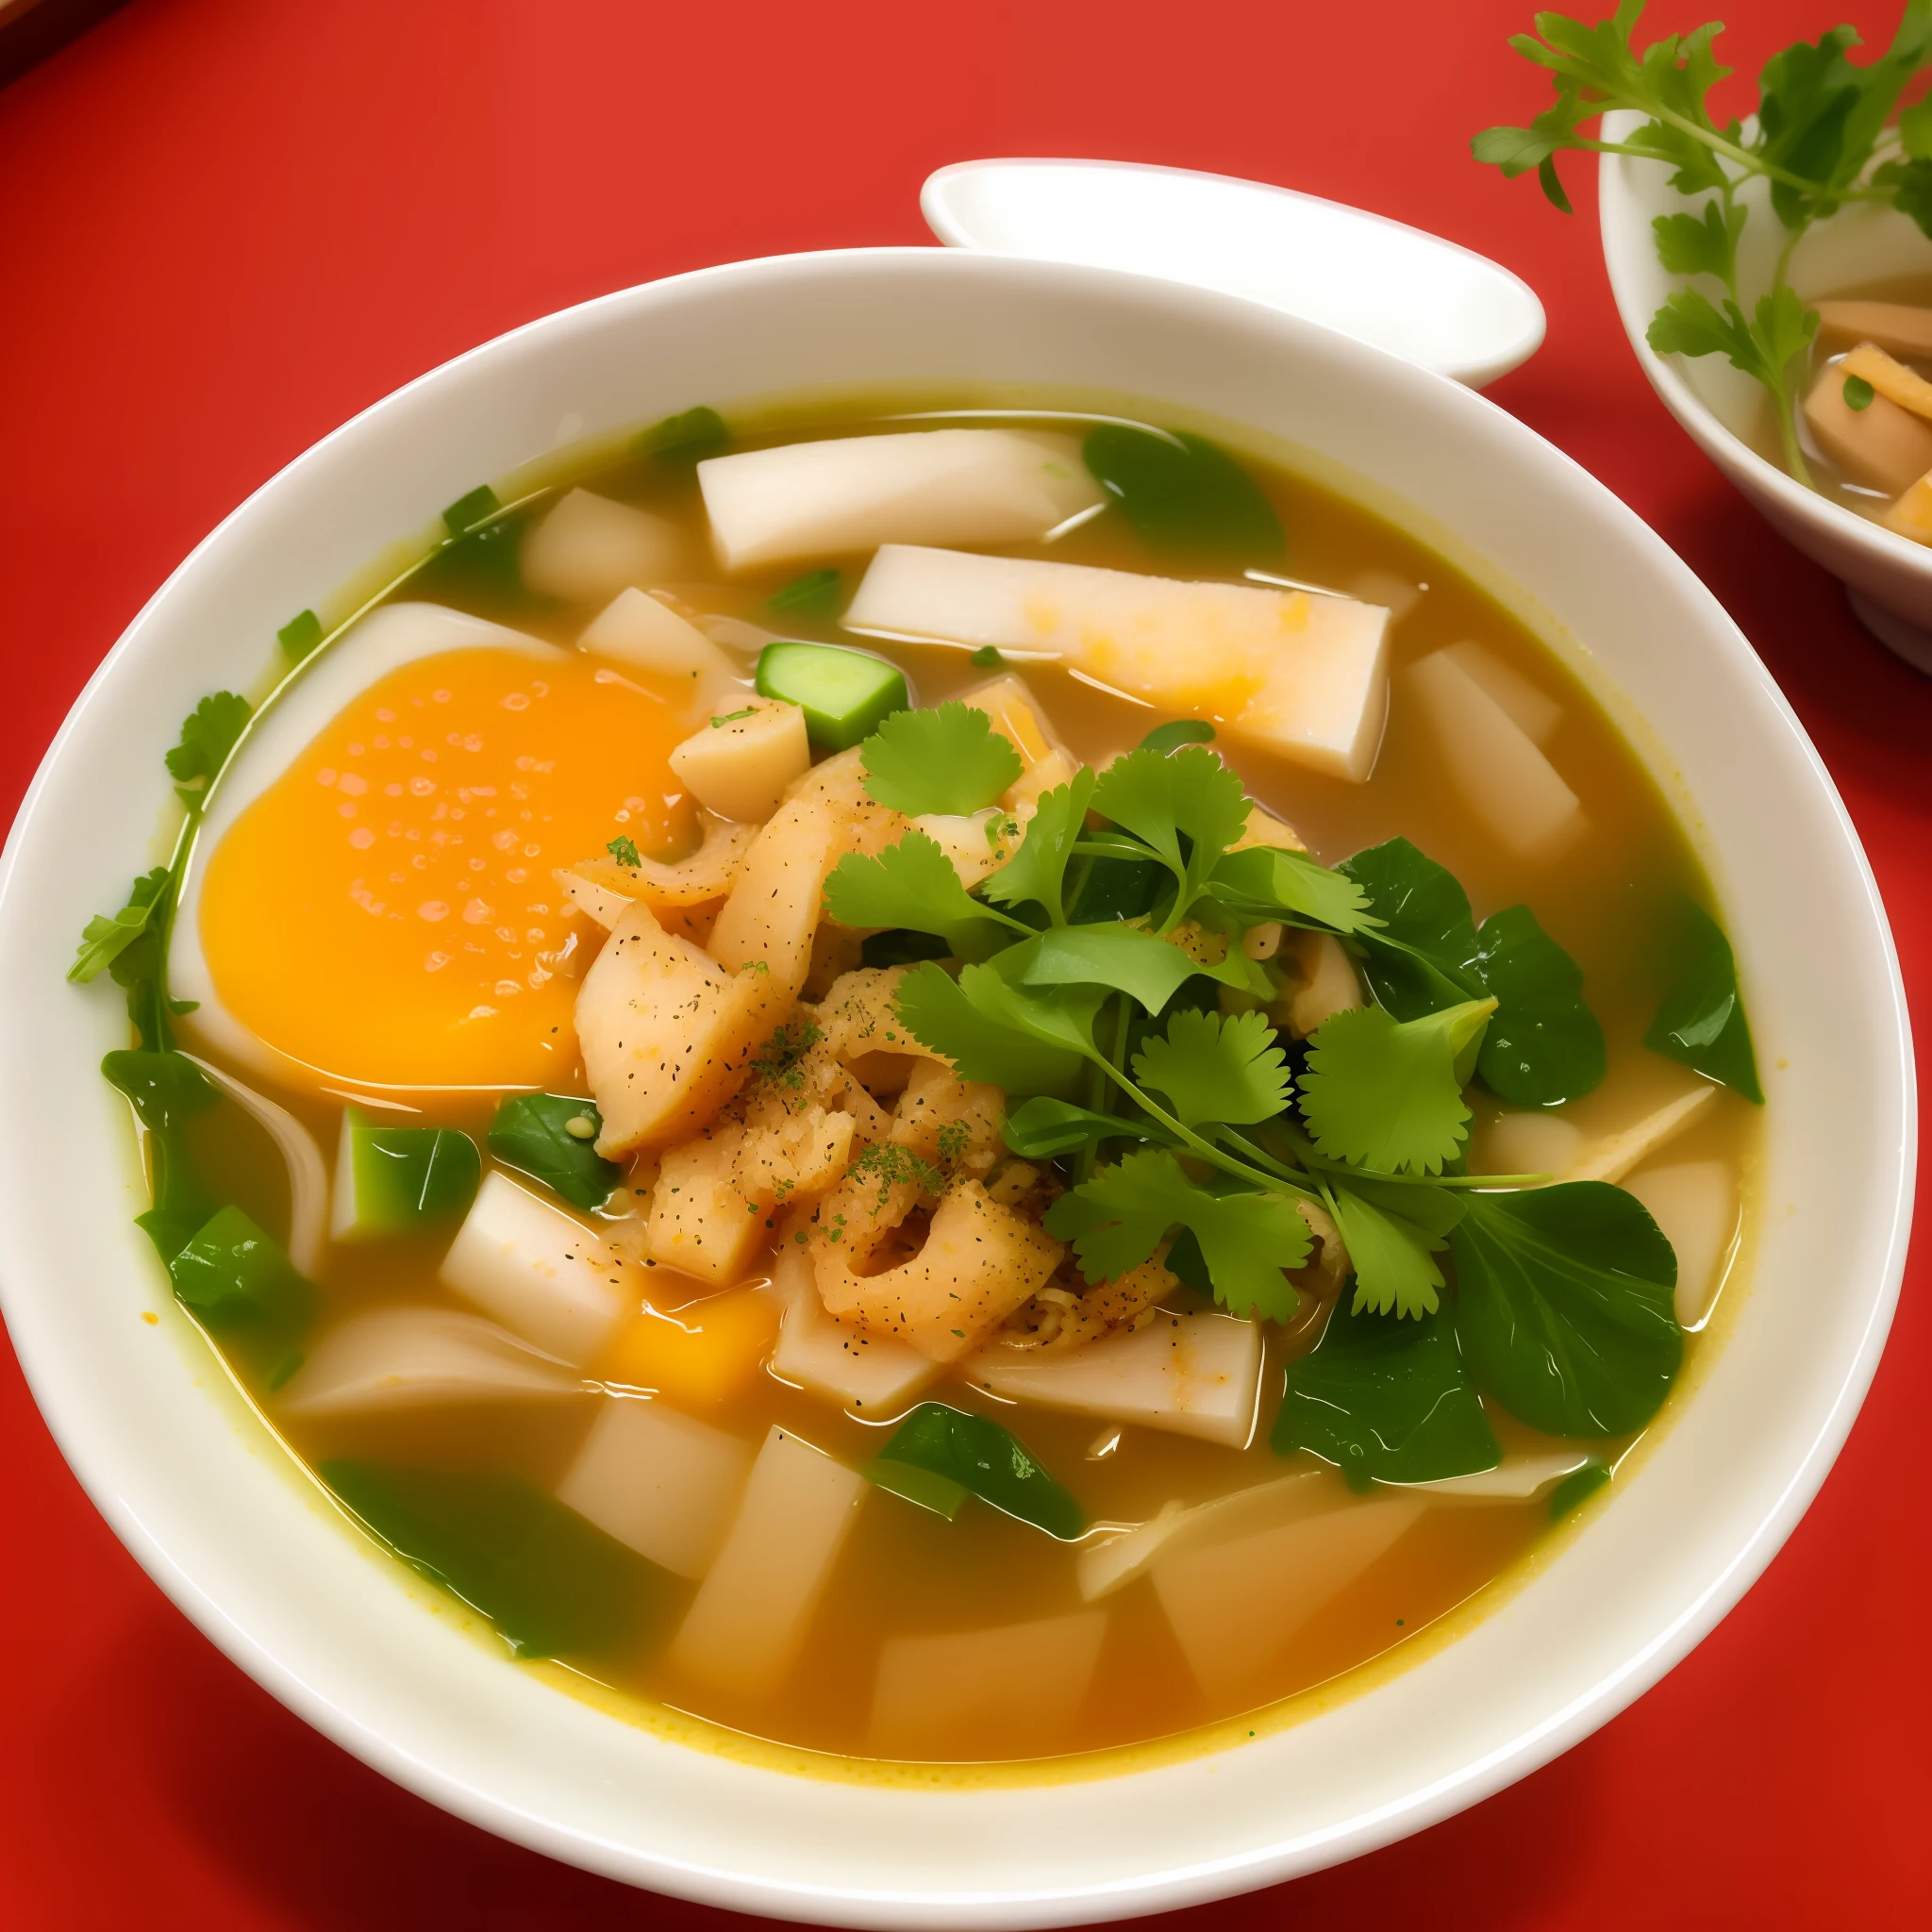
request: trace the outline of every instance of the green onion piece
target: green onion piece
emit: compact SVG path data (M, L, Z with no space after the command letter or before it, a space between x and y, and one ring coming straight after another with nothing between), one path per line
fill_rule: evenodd
M808 573L782 587L768 599L768 608L805 620L829 623L837 613L841 600L842 577L837 569L826 568Z
M1079 1537L1087 1526L1084 1512L1075 1498L1041 1467L1016 1437L991 1419L929 1401L915 1408L893 1435L877 1460L906 1465L958 1486L1009 1515L1065 1541Z
M488 1616L516 1658L608 1654L640 1642L660 1590L654 1567L563 1505L519 1476L344 1459L322 1461L317 1471L348 1509L413 1569Z
M337 1236L406 1236L428 1231L464 1215L480 1183L481 1158L471 1137L456 1129L391 1126L373 1122L352 1108L345 1110L338 1166Z
M971 1493L962 1484L913 1464L879 1457L860 1465L859 1472L875 1485L951 1522Z
M1216 736L1214 727L1205 721L1181 718L1158 726L1143 737L1140 748L1167 755L1186 745L1212 742Z
M1863 377L1855 375L1845 377L1842 387L1843 399L1849 408L1855 411L1862 411L1872 404L1876 392L1871 382Z
M1603 1465L1592 1462L1584 1465L1564 1477L1556 1487L1549 1497L1549 1513L1553 1521L1558 1521L1572 1512L1594 1491L1610 1481L1610 1471Z
M451 538L458 538L495 513L501 507L500 501L493 490L488 484L479 486L459 498L441 512L442 520Z
M499 1107L487 1137L488 1151L499 1160L543 1183L577 1208L591 1211L603 1204L621 1177L622 1167L596 1155L592 1141L571 1131L572 1121L590 1120L600 1134L602 1119L593 1102L571 1096L526 1094L508 1097Z
M997 669L1006 663L1005 656L997 647L990 644L979 647L970 654L969 662L975 668L985 670Z
M641 434L635 446L639 454L647 455L665 464L690 464L726 446L731 440L729 427L715 409L701 405L661 421Z
M300 662L322 642L324 632L320 620L312 609L305 608L275 633L281 647L291 662Z
M759 694L796 703L805 712L808 740L819 751L840 751L864 741L890 713L911 707L904 673L881 658L847 647L781 640L766 645L758 658L755 686Z

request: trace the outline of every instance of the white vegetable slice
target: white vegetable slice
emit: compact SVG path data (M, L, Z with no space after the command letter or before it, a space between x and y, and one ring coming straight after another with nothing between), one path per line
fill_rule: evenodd
M817 1292L810 1260L802 1247L787 1242L774 1259L770 1292L782 1308L779 1336L770 1365L774 1374L867 1420L891 1417L939 1375L941 1367L902 1341L862 1335L827 1314Z
M1447 651L1437 651L1408 668L1407 686L1428 724L1452 779L1474 813L1511 853L1545 864L1568 851L1588 826L1577 797L1529 736L1503 706Z
M1244 1447L1253 1429L1261 1359L1260 1324L1212 1312L1180 1315L1159 1312L1141 1329L1109 1336L1048 1359L994 1345L971 1359L960 1372L972 1384L1007 1399L1203 1438L1233 1448Z
M1675 1306L1678 1322L1687 1329L1699 1325L1708 1313L1737 1226L1738 1202L1735 1177L1725 1162L1709 1159L1646 1169L1628 1179L1624 1185L1645 1207L1674 1249L1677 1263Z
M1565 1180L1601 1180L1617 1184L1639 1164L1683 1133L1722 1091L1714 1084L1705 1083L1675 1099L1630 1126L1597 1142L1582 1158L1574 1162L1561 1176Z
M1141 1575L1156 1557L1226 1540L1347 1504L1350 1496L1337 1475L1327 1469L1307 1469L1191 1507L1170 1501L1152 1520L1080 1548L1076 1557L1076 1576L1083 1599L1091 1602L1108 1596Z
M796 558L872 549L881 543L998 543L1037 540L1070 515L1106 502L1071 437L997 429L950 428L800 443L709 458L696 467L719 559L728 571L743 570Z
M869 1749L880 1756L952 1759L1047 1756L1063 1748L1091 1684L1106 1634L1107 1612L1090 1610L1023 1624L938 1635L891 1637L881 1647L871 1717Z
M1191 1670L1210 1700L1224 1705L1258 1689L1262 1674L1312 1616L1378 1560L1422 1516L1424 1504L1405 1497L1369 1500L1254 1533L1158 1557L1152 1566L1153 1586Z
M745 824L761 824L774 814L789 787L809 768L810 758L804 711L796 704L752 695L701 724L695 733L673 750L669 761L673 772L703 808L724 819Z
M1491 1174L1544 1173L1562 1178L1579 1178L1571 1172L1585 1142L1582 1131L1574 1122L1557 1115L1533 1110L1517 1110L1504 1112L1480 1130L1473 1172Z
M661 1401L612 1396L607 1399L579 1453L556 1491L558 1499L618 1541L673 1574L691 1579L702 1578L719 1550L741 1495L754 1457L753 1444L677 1411Z
M208 1078L255 1119L271 1136L287 1167L291 1190L290 1231L287 1253L299 1273L311 1277L319 1272L325 1253L329 1208L329 1182L324 1157L312 1134L292 1113L251 1089L217 1065L187 1054Z
M711 710L735 708L748 694L735 664L716 643L661 602L635 587L623 590L577 639L581 649L621 662L665 680L681 710L693 717Z
M1536 745L1544 746L1562 720L1564 707L1560 702L1539 688L1508 663L1477 642L1466 641L1447 648L1442 655L1491 697Z
M829 1578L871 1487L863 1477L796 1436L774 1426L760 1449L724 1545L706 1574L668 1653L675 1670L745 1698L770 1694L789 1674Z
M625 1314L642 1301L641 1271L614 1254L597 1233L495 1171L487 1176L441 1268L442 1283L537 1346L573 1364L582 1365L599 1353Z
M686 547L677 526L669 520L578 488L564 494L523 541L519 562L524 583L532 591L580 604L604 604L626 587L641 588L675 576Z
M576 1368L532 1347L494 1323L462 1311L434 1307L383 1307L354 1316L323 1336L275 1402L280 1413L308 1418L373 1414L431 1406L552 1399L583 1394L587 1388Z
M1387 1486L1397 1493L1423 1493L1444 1500L1497 1503L1533 1500L1555 1487L1557 1483L1592 1460L1589 1455L1578 1450L1508 1458L1492 1470L1421 1483Z
M1163 708L1212 718L1235 741L1256 744L1304 765L1358 782L1367 779L1379 745L1386 709L1388 611L1352 599L1266 588L1187 581L1067 564L888 544L874 559L842 623L848 628L875 635L931 639L1047 654L1097 680Z

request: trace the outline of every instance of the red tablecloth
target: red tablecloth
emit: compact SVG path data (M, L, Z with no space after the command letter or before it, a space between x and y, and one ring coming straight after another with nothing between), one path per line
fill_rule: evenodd
M548 309L662 274L771 251L925 241L915 194L933 166L983 154L1081 155L1155 160L1270 179L1375 208L1487 251L1531 280L1550 308L1548 345L1493 394L1631 501L1713 586L1778 676L1824 753L1874 857L1915 997L1932 970L1927 785L1932 686L1881 652L1851 623L1837 586L1776 541L1698 455L1649 393L1622 340L1599 259L1586 169L1574 171L1574 221L1468 160L1473 129L1536 111L1546 86L1505 48L1531 0L1398 0L1317 8L1306 0L142 0L0 95L0 636L5 639L0 779L10 810L67 706L122 627L188 548L246 492L346 416L447 356ZM1203 1926L1305 1923L1341 1928L1883 1927L1927 1924L1932 1691L1923 1391L1932 1354L1922 1250L1871 1400L1818 1504L1761 1583L1706 1645L1635 1707L1548 1769L1455 1821L1345 1868L1188 1916ZM490 1839L395 1790L303 1727L211 1649L158 1592L100 1524L55 1452L9 1357L0 1374L6 1687L0 1762L0 1920L9 1926L375 1927L691 1924L714 1915L625 1890ZM1724 43L1743 69L1842 11L1883 41L1897 6L1755 0ZM1651 25L1685 28L1702 15L1672 5Z

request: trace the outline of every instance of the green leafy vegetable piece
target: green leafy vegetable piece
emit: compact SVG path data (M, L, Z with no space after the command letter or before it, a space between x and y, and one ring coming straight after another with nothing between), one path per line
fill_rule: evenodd
M1405 1023L1377 1008L1359 1008L1337 1013L1311 1035L1307 1071L1300 1081L1301 1109L1318 1146L1328 1157L1383 1172L1437 1173L1459 1155L1471 1115L1461 1094L1460 1058L1478 1040L1494 1008L1493 1000L1473 1001Z
M167 1262L176 1298L211 1330L235 1338L251 1356L271 1390L280 1387L303 1360L297 1340L315 1311L315 1288L294 1269L283 1248L237 1207L221 1207Z
M641 856L634 841L626 836L621 836L607 842L606 851L621 865L634 870L641 866Z
M864 742L861 758L867 793L877 802L912 817L931 814L968 815L992 804L1019 778L1024 766L1012 741L993 730L991 718L982 710L953 700L935 708L898 711L886 718Z
M1477 1072L1492 1092L1517 1107L1552 1107L1591 1092L1603 1079L1607 1062L1602 1027L1581 996L1582 974L1569 955L1545 933L1527 908L1516 907L1493 914L1483 924L1470 965L1498 1005L1477 1058Z
M101 1065L104 1076L130 1100L146 1133L152 1183L152 1206L136 1219L165 1262L173 1261L218 1206L194 1171L185 1129L187 1120L218 1105L220 1093L190 1058L175 1051L123 1048L107 1054Z
M1710 274L1728 283L1734 277L1737 240L1744 225L1745 212L1718 199L1707 203L1701 214L1676 213L1654 218L1653 226L1659 259L1667 270L1679 275Z
M1876 392L1873 385L1863 377L1852 375L1846 377L1842 385L1842 396L1847 408L1857 413L1868 408L1875 397Z
M494 490L486 484L478 486L459 498L441 512L441 519L451 539L460 538L496 514L503 507Z
M1160 1012L1185 982L1203 972L1200 964L1175 945L1138 927L1117 923L1108 924L1053 927L1029 943L1021 982L1029 986L1094 985L1128 993L1152 1014Z
M1573 1512L1591 1494L1611 1480L1610 1471L1601 1463L1590 1462L1574 1471L1559 1481L1550 1494L1548 1506L1552 1521L1559 1521Z
M1734 366L1776 393L1783 393L1785 368L1808 348L1818 324L1817 311L1808 310L1790 288L1782 287L1758 298L1749 318L1736 300L1726 297L1720 308L1699 291L1673 291L1646 328L1646 342L1659 355L1680 353L1693 358L1722 353Z
M1664 997L1643 1041L1646 1046L1729 1087L1754 1104L1763 1104L1749 1024L1739 991L1733 954L1723 929L1702 908L1687 902L1682 911L1681 973Z
M165 754L166 769L181 785L204 791L220 772L251 716L251 707L238 694L224 691L204 697L182 724L178 743Z
M276 632L278 642L291 663L299 663L314 651L322 642L325 633L317 614L311 608L305 608Z
M111 917L97 915L88 921L74 962L65 975L70 983L88 984L149 930L150 924L163 908L163 893L172 885L172 873L162 866L135 879L125 908Z
M1148 1149L1098 1172L1055 1203L1044 1219L1049 1233L1071 1242L1088 1282L1110 1281L1148 1259L1172 1229L1185 1226L1195 1238L1217 1300L1235 1313L1285 1321L1295 1308L1295 1293L1283 1273L1304 1265L1311 1244L1307 1224L1289 1199L1270 1192L1216 1193L1189 1180L1171 1152Z
M874 1485L952 1522L973 1492L960 1483L908 1461L893 1461L882 1456L859 1464L859 1473Z
M1303 1448L1340 1467L1353 1488L1365 1491L1372 1481L1401 1484L1436 1481L1493 1469L1501 1462L1501 1450L1463 1366L1451 1322L1444 1311L1400 1322L1374 1312L1347 1313L1335 1311L1316 1350L1288 1367L1285 1396L1271 1439L1275 1453L1286 1456Z
M444 541L423 561L409 580L409 596L442 603L496 620L519 613L539 613L554 608L555 600L530 591L522 579L521 556L525 535L547 504L530 503L511 510L495 512Z
M594 1142L603 1126L595 1103L578 1097L539 1093L508 1096L499 1106L487 1135L487 1148L498 1160L534 1178L580 1209L589 1210L601 1207L622 1176L622 1167L595 1154Z
M830 623L837 614L841 601L842 580L841 572L833 567L807 573L783 586L767 600L767 608L808 622Z
M824 881L824 904L829 916L841 926L862 928L908 928L942 937L951 952L963 958L979 959L1008 941L1011 931L1001 916L967 891L943 849L924 832L914 829L874 857L848 852Z
M348 1226L337 1230L365 1236L407 1236L429 1231L466 1213L480 1182L481 1162L475 1141L458 1129L390 1126L346 1108L336 1186L347 1189Z
M904 674L881 658L847 647L793 641L780 641L765 645L758 661L755 682L759 694L796 703L805 713L808 739L822 752L845 750L869 737L888 714L909 708L909 695Z
M1103 425L1088 433L1082 454L1090 471L1111 496L1142 543L1157 557L1197 566L1235 570L1281 562L1287 550L1279 517L1263 491L1239 463L1210 440L1189 432L1164 432L1124 425Z
M1205 721L1194 719L1176 719L1157 726L1144 736L1139 748L1166 755L1187 744L1203 744L1214 742L1216 736L1214 725Z
M708 406L698 406L665 419L639 435L636 445L638 452L667 465L689 465L727 446L732 435L724 418Z
M1330 1200L1355 1272L1354 1312L1416 1318L1436 1312L1444 1278L1433 1257L1446 1246L1442 1234L1387 1205L1393 1191L1382 1191L1372 1200L1368 1191L1351 1185L1335 1187Z
M968 660L975 669L989 670L1000 667L1007 661L1003 654L996 646L987 645L976 649L970 654Z
M1093 808L1144 842L1176 880L1180 910L1191 905L1224 852L1239 839L1245 827L1249 806L1241 777L1204 746L1189 745L1170 754L1141 749L1116 759L1098 778L1091 801Z
M345 1507L413 1570L460 1598L491 1621L517 1658L612 1655L640 1643L659 1600L663 1580L651 1564L520 1476L336 1458L319 1463L318 1472Z
M1165 892L1172 893L1171 874L1161 862L1137 855L1143 851L1137 841L1126 841L1118 835L1104 833L1084 842L1119 847L1124 856L1119 858L1089 853L1081 855L1071 872L1066 888L1067 920L1075 924L1096 924L1111 920L1139 919L1150 913Z
M1261 1013L1250 1012L1227 1019L1216 1012L1180 1010L1169 1018L1164 1034L1148 1039L1131 1064L1139 1081L1166 1096L1176 1118L1186 1126L1207 1123L1251 1124L1274 1117L1286 1108L1291 1084L1283 1054Z
M1229 911L1252 924L1274 919L1351 935L1374 929L1383 923L1369 908L1369 897L1363 886L1348 874L1324 867L1305 853L1268 847L1253 847L1224 854L1214 866L1208 882L1208 891Z
M1012 1152L1029 1159L1054 1158L1108 1138L1165 1139L1164 1131L1151 1122L1105 1113L1046 1096L1027 1100L1008 1114L1003 1130L1006 1144Z
M1449 1239L1458 1278L1458 1338L1474 1381L1513 1414L1549 1434L1575 1438L1615 1437L1643 1426L1661 1405L1682 1362L1683 1340L1674 1313L1675 1259L1668 1241L1634 1196L1602 1182L1574 1182L1510 1194L1474 1193Z
M1063 896L1067 870L1075 842L1080 839L1097 777L1091 768L1082 766L1065 785L1053 788L1041 795L1021 842L1006 865L992 874L982 889L987 898L1008 906L1032 901L1044 908L1056 924L1064 924Z
M880 1453L879 1461L900 1463L954 1483L1008 1515L1064 1541L1077 1539L1086 1529L1086 1516L1076 1499L1046 1472L1015 1436L995 1421L928 1401L914 1408Z
M952 1059L964 1078L1000 1086L1010 1095L1050 1094L1064 1097L1075 1087L1091 1051L1091 1027L1104 993L1089 987L1016 991L989 965L967 965L956 980L935 963L914 966L901 981L895 1004L900 1020L922 1044Z
M1462 965L1475 950L1476 933L1467 895L1453 875L1406 840L1399 837L1357 854L1335 869L1362 888L1381 929L1362 936L1367 977L1377 1000L1399 1019L1408 1020L1481 994L1481 988Z

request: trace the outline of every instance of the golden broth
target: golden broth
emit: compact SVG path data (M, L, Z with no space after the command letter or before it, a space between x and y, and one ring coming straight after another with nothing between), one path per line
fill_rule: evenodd
M1393 628L1391 720L1372 779L1354 786L1235 745L1227 753L1255 795L1330 863L1400 833L1457 874L1481 916L1523 901L1577 962L1607 1039L1609 1073L1598 1091L1563 1110L1590 1135L1624 1125L1686 1087L1685 1073L1640 1044L1667 979L1658 936L1678 899L1711 895L1683 834L1627 743L1532 634L1439 557L1375 516L1285 471L1249 461L1289 532L1289 575L1406 608ZM434 658L392 675L331 726L210 859L210 882L227 875L226 911L203 916L209 958L232 1008L300 1059L374 1084L423 1081L588 1092L568 1033L572 979L564 970L532 989L528 962L558 950L549 866L594 856L621 830L648 851L690 837L690 820L662 762L672 743L646 699L607 683L581 658L549 681L568 701L555 729L499 702L531 667L509 658L469 689L502 757L557 761L541 807L552 820L523 881L491 851L453 853L432 896L455 908L469 877L492 908L458 995L422 961L447 920L372 921L350 895L341 791L318 782L372 745L374 724L449 687ZM874 1678L886 1639L1068 1615L1082 1608L1069 1546L978 1504L950 1523L881 1491L862 1512L787 1684L773 1697L732 1696L679 1679L647 1631L616 1654L569 1661L608 1684L754 1735L828 1753L864 1755ZM1547 1503L1439 1506L1313 1617L1240 1695L1210 1702L1192 1678L1145 1577L1107 1601L1108 1629L1090 1691L1055 1751L1085 1751L1166 1736L1274 1703L1401 1645L1509 1572L1551 1526ZM1509 858L1472 817L1406 693L1405 668L1435 649L1474 639L1563 705L1548 753L1580 800L1591 829L1562 859L1539 866ZM1001 1416L1098 1523L1127 1523L1275 1477L1288 1466L1267 1446L1284 1343L1273 1338L1258 1426L1245 1450L993 1401L947 1380L924 1393ZM480 1407L276 1425L308 1462L352 1457L515 1472L548 1489L570 1463L599 1397L533 1407ZM876 1454L891 1423L862 1423L766 1374L701 1416L751 1441L778 1423L852 1464ZM391 1300L457 1306L436 1278L445 1239L334 1246L320 1281L326 1314ZM1058 732L1091 763L1135 745L1160 715L1052 666L1017 666ZM287 1229L287 1187L256 1129L227 1108L195 1124L196 1152L215 1188L279 1234ZM432 570L397 594L429 596L568 644L595 611L462 588ZM568 480L688 522L704 555L702 514L690 471L628 459ZM669 587L696 610L749 618L790 635L841 641L836 625L789 625L763 602L807 565L781 570ZM1005 545L1004 554L1160 573L1116 515L1045 545ZM919 702L934 703L986 677L962 651L859 641L906 667ZM1669 1156L1726 1161L1743 1181L1753 1110L1724 1093ZM482 1139L491 1094L429 1095L399 1122L453 1125ZM903 425L805 418L739 441L740 448ZM509 1020L487 1032L458 1023L502 977L524 980ZM964 1723L917 1754L937 1760L1011 1755ZM332 1145L339 1103L308 1089L275 1093ZM1550 1445L1489 1405L1506 1449ZM301 868L309 844L342 848L323 877ZM402 763L377 770L368 750L370 786L408 789ZM662 1632L691 1588L670 1582ZM865 558L828 557L849 582ZM1625 1441L1591 1446L1613 1462Z

